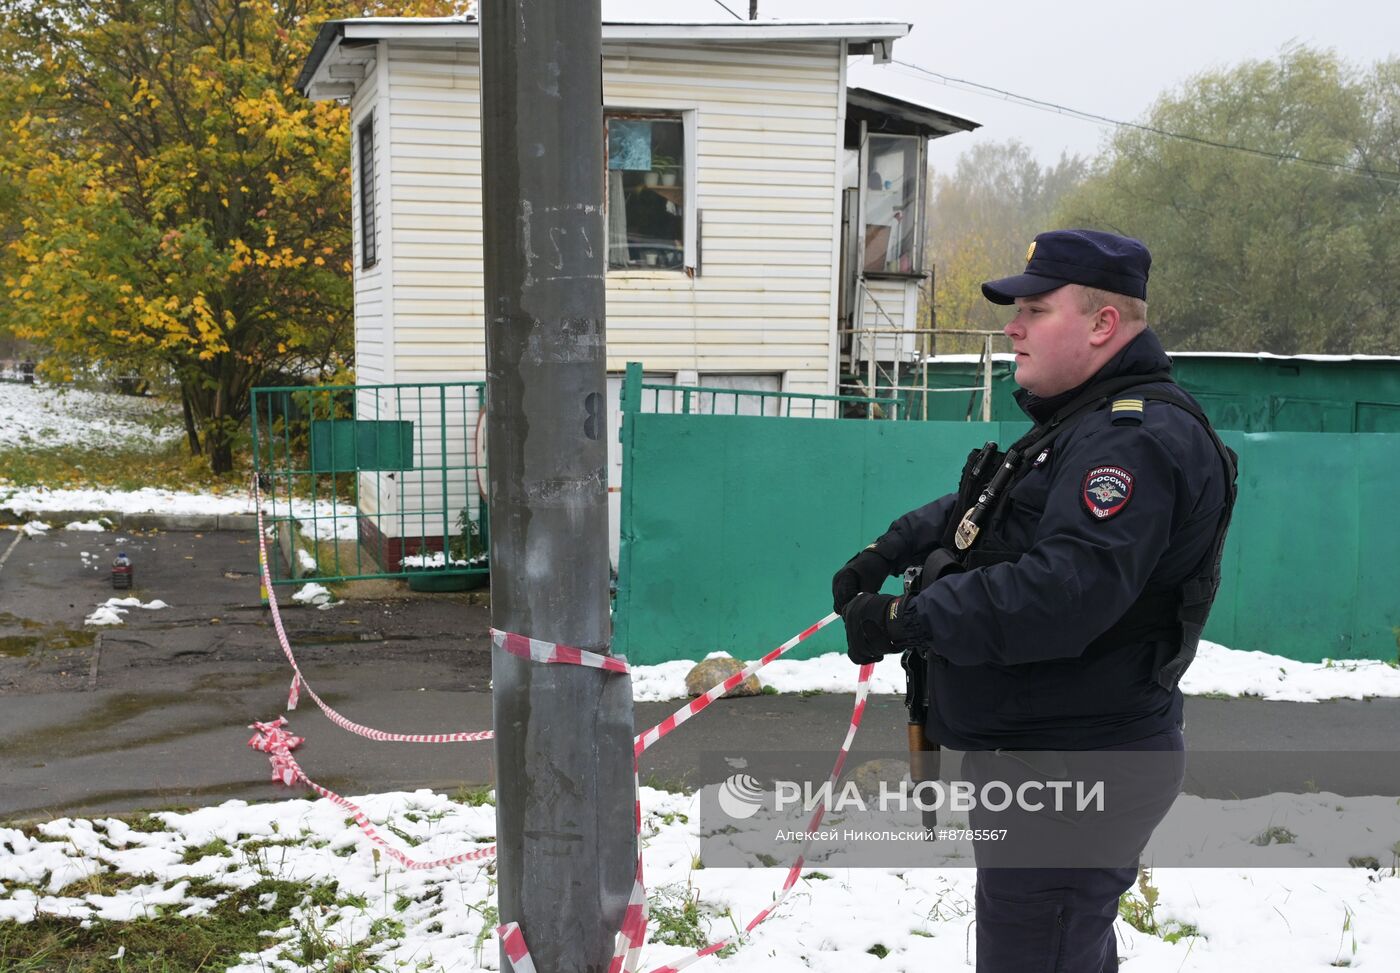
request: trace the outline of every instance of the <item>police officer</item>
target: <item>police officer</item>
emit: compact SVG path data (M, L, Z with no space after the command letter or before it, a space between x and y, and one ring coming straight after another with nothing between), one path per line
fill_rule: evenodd
M1150 253L1138 240L1086 229L1040 233L1029 248L1025 273L982 284L987 300L1016 309L1005 329L1015 356L1018 404L1035 425L1005 453L990 445L970 457L958 491L905 514L833 578L834 604L844 617L850 658L859 665L911 648L926 659L930 700L925 734L937 743L964 751L1183 751L1183 699L1176 682L1192 657L1219 580L1219 558L1234 498L1234 461L1192 398L1170 379L1171 362L1145 318ZM1136 857L1180 786L1180 764L1159 783L1168 799L1149 811L1130 859L1112 868L989 868L978 855L977 969L985 973L1038 970L1098 971L1118 969L1113 927L1119 897L1137 879ZM922 581L902 597L878 593L886 577L923 565Z

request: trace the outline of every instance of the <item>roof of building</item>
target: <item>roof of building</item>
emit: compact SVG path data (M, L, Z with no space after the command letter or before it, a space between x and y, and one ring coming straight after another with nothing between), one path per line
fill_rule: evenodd
M722 21L704 22L631 20L602 22L603 42L652 41L689 41L744 42L846 40L852 54L873 53L887 57L893 41L908 34L911 24L881 21ZM329 54L344 42L364 44L385 39L439 40L479 40L479 24L472 14L437 18L377 17L329 21L321 25L310 52L296 82L296 89L305 96L316 97L310 90ZM321 97L338 97L346 95L341 87L332 85L323 92Z
M954 114L936 107L864 87L848 87L847 92L847 103L852 114L863 111L893 118L914 129L916 133L931 138L954 133L970 131L981 127L981 123Z

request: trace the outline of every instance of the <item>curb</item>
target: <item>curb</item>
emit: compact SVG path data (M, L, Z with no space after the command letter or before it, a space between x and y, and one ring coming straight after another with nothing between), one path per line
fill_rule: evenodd
M59 528L69 523L104 519L112 525L112 529L180 531L256 531L257 519L255 514L167 514L152 512L139 512L125 513L114 511L89 510L77 511L62 510L17 512L8 508L0 508L0 524L18 525L30 520L41 520Z

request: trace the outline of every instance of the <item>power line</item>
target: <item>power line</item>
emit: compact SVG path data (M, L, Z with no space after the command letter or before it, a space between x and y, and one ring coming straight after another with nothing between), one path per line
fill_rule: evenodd
M1400 172L1373 169L1369 167L1279 153L1242 144L1225 142L1167 130L1148 125L1120 120L1019 94L995 87L933 71L915 64L893 59L893 63L909 68L931 78L938 83L976 93L991 93L1026 107L1075 118L1097 124L1136 130L1163 137L1220 149L1240 152L1269 159L1306 165L1320 170L1366 176L1384 181L1400 184Z
M745 19L739 15L720 0L713 0L716 3L737 19L741 21Z

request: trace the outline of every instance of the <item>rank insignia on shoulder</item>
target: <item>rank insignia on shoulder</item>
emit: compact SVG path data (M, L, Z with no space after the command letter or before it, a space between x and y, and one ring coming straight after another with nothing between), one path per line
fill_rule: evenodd
M1098 520L1105 520L1114 516L1127 506L1132 494L1134 478L1127 470L1113 466L1101 466L1089 470L1085 475L1082 488L1082 498L1088 513Z
M1144 399L1128 397L1114 400L1111 409L1111 420L1114 425L1138 425L1142 423L1144 408Z

